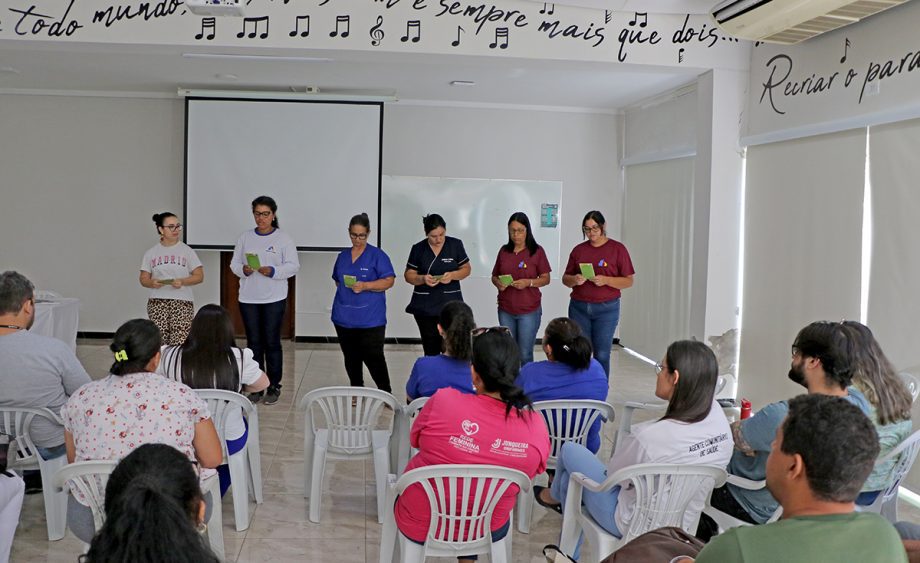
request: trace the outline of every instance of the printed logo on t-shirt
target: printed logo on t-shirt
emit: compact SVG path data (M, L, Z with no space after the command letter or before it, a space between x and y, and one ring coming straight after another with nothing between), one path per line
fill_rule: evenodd
M598 265L600 267L605 267L607 264L606 260L602 258L599 262Z
M499 438L490 445L490 452L511 457L517 457L521 458L526 457L529 446L529 444L525 442L516 442Z
M187 258L180 255L162 255L151 258L150 267L152 269L160 265L170 265L168 264L178 265L183 267L187 267Z
M729 440L729 436L727 433L723 433L694 444L689 447L689 453L699 452L699 457L703 457L719 452L720 444Z
M479 427L478 423L471 421L467 419L462 421L462 428L464 432L467 436L471 436L475 434L479 431Z
M502 440L501 438L497 438L491 445L492 450L493 449L497 449L501 446Z
M455 262L454 261L454 259L452 258L441 258L442 262L449 263Z
M272 245L268 246L265 251L269 253L276 253L276 250L274 246Z

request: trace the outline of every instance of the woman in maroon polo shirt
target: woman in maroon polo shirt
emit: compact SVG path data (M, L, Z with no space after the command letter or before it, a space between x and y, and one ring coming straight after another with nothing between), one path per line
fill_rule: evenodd
M492 274L492 282L498 290L498 315L500 324L509 328L521 351L522 364L532 362L535 338L540 325L542 313L540 288L550 283L550 274L551 268L543 248L535 242L528 216L522 212L516 212L509 217L508 226L509 242L500 248Z
M628 251L623 244L606 236L605 219L600 211L592 210L585 215L582 224L582 232L586 239L572 250L562 278L563 284L572 289L568 313L569 318L578 323L584 335L591 341L595 357L602 366L609 379L612 340L619 320L621 290L633 286L634 269Z

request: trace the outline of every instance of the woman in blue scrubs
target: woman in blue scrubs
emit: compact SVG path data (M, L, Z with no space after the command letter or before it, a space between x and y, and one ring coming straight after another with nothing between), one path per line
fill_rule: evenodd
M370 223L367 213L362 213L351 218L348 229L352 247L341 252L338 256L333 269L332 277L337 286L332 309L332 319L344 358L345 367L351 386L364 387L363 365L367 365L370 375L379 389L388 392L392 392L384 351L386 320L386 300L384 292L394 286L395 274L390 258L381 250L366 242L370 232Z

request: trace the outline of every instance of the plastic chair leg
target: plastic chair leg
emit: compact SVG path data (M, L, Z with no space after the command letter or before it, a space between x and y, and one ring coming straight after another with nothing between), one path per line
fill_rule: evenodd
M309 491L309 520L314 523L319 523L321 514L323 482L326 459L326 448L316 447L314 451L312 462L312 480L308 483Z
M40 472L43 490L43 497L46 514L47 530L49 541L56 541L62 539L66 532L66 517L68 492L64 491L56 492L53 482L55 472L66 465L66 456L60 457L40 463Z
M518 515L517 525L518 531L525 534L529 534L532 518L534 500L532 494L520 491L517 497L515 510L517 511ZM532 491L533 485L530 486Z
M258 416L250 417L250 433L247 442L247 455L253 495L257 504L262 504L264 499L263 494L263 484L262 480L260 438L258 420Z
M207 479L203 482L205 492L211 491L212 505L211 516L207 523L207 531L209 543L212 550L222 561L225 557L224 543L223 536L222 509L219 481L218 477L215 475Z
M374 462L378 519L378 523L383 523L386 512L386 503L387 487L389 471L389 461L390 453L389 448L379 448L374 451Z
M248 467L248 457L247 452L245 450L230 456L228 462L231 481L236 531L243 531L249 528L250 522L249 499L249 487L250 483Z

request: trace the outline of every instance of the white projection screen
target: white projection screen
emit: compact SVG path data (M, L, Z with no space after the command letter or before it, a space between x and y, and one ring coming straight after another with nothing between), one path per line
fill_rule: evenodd
M280 100L186 98L186 157L184 232L186 244L201 249L232 249L243 231L254 227L250 203L258 195L269 195L277 201L280 227L292 237L300 251L337 251L350 245L347 234L348 221L355 214L367 212L373 229L379 226L380 206L382 128L383 107L380 102L313 102Z

